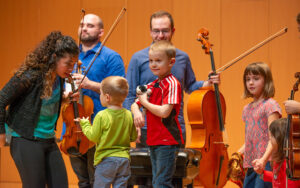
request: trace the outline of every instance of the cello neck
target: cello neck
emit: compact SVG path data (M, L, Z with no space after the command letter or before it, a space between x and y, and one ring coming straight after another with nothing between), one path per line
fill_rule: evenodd
M214 82L215 94L216 102L217 106L219 121L219 125L220 131L222 131L223 132L225 128L224 129L224 124L222 110L220 99L220 94L218 84L215 84ZM216 71L213 52L210 48L211 65L213 73L214 75L216 72Z

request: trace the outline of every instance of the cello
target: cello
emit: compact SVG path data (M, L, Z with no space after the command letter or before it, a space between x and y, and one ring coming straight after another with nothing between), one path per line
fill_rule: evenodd
M224 138L227 139L227 137L224 125L224 121L226 110L226 104L223 96L219 91L218 85L214 83L214 90L212 87L206 88L202 88L199 90L195 91L191 94L187 105L188 117L192 130L192 140L190 148L196 149L201 151L201 159L199 167L199 176L195 180L195 184L199 183L207 187L222 187L226 184L227 180L226 176L227 172L228 156L227 150L228 146L227 142L224 142ZM211 48L212 44L207 41L209 32L205 29L200 29L198 35L198 39L202 44L206 54L210 54L213 73L215 74L216 72L214 61L213 52Z
M286 150L287 174L287 178L294 179L299 179L300 177L300 114L289 114L288 117L288 122L286 136L285 140L286 146L285 148L287 148ZM300 72L295 72L295 77L297 80L292 89L291 92L289 100L294 100L294 95L297 90L298 92L298 86L300 83Z

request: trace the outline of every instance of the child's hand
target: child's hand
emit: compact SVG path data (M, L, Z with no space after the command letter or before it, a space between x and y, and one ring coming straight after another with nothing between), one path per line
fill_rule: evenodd
M141 128L136 128L137 132L137 138L135 142L137 143L141 143L140 139L141 137Z
M79 117L75 119L74 118L74 122L78 122L79 124L80 120L89 120L89 117L85 117L87 118L83 117L81 118Z
M142 105L149 100L148 99L147 93L142 93L144 94L137 95L137 96L139 100Z
M74 119L74 123L75 122L79 123L81 119L79 116L78 118Z
M138 128L139 128L143 127L145 123L145 119L141 111L138 111L134 113L134 125Z
M265 166L264 162L260 159L256 159L252 161L253 168L256 173L258 174L262 174Z

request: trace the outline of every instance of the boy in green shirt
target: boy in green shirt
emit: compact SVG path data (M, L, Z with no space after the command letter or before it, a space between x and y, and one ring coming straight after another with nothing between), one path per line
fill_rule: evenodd
M118 76L111 76L106 78L101 82L100 97L101 104L107 108L97 113L93 122L93 127L90 123L88 119L84 118L74 120L79 121L83 132L87 137L90 140L96 143L96 149L94 157L94 166L96 166L94 187L110 187L111 184L114 187L127 187L127 182L130 177L130 165L129 156L130 142L136 141L137 135L136 129L133 123L131 112L121 106L128 93L128 84L125 78Z

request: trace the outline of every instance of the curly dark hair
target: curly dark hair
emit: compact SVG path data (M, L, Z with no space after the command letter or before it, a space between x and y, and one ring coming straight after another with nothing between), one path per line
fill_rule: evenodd
M53 31L30 53L26 56L25 60L21 66L16 72L16 75L19 77L25 72L29 70L33 70L33 77L42 76L43 80L43 92L41 98L47 98L51 96L52 92L53 78L53 74L52 74L55 70L56 66L56 62L67 54L72 58L79 55L79 49L75 41L69 36L64 36L61 32L57 31Z

